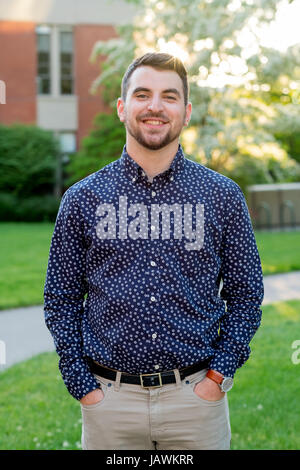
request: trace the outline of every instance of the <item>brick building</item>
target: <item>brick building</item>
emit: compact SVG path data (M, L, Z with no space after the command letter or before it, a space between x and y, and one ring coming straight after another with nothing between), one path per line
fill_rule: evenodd
M89 90L93 80L100 74L100 62L92 65L89 60L94 44L99 40L106 40L116 36L115 26L131 19L135 8L123 0L0 0L0 83L1 87L0 106L0 123L11 124L16 122L33 123L43 128L54 131L59 137L64 151L71 152L79 148L82 137L89 133L94 115L106 109L100 95L91 95Z

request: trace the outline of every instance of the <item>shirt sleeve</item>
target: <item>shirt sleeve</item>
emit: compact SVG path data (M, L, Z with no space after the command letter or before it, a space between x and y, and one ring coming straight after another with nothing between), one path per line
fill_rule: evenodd
M85 280L85 265L86 249L84 241L83 222L78 204L69 189L63 195L57 216L51 243L44 292L44 306L45 322L54 340L55 347L59 357L59 368L66 386L71 395L78 400L94 389L99 387L83 356L83 345L81 331L81 322L84 306L84 296L87 290L87 284Z
M260 324L262 313L260 308L264 294L263 278L261 264L250 217L245 198L239 186L235 185L235 195L230 201L226 217L221 250L221 276L223 283L220 295L226 302L226 312L220 322L220 331L216 354L211 360L209 365L210 369L217 370L225 376L233 377L236 369L242 366L250 356L250 348L249 344Z

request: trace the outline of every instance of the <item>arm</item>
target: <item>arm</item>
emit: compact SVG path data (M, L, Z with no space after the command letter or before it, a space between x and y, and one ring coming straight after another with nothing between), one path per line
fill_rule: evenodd
M90 392L98 388L98 384L83 357L83 348L81 332L81 319L83 312L84 295L87 291L87 286L85 280L85 259L86 251L81 213L78 205L69 188L63 196L58 213L51 242L44 292L44 304L45 322L53 337L57 353L60 357L59 366L65 385L72 396L79 400Z
M226 217L221 250L221 273L223 281L223 287L220 295L226 302L227 310L220 323L220 339L217 346L217 351L210 363L210 367L226 376L233 377L236 369L242 366L250 356L250 349L249 344L260 324L262 312L260 308L263 298L264 291L261 265L250 217L244 196L239 187L235 184L235 193L229 202Z

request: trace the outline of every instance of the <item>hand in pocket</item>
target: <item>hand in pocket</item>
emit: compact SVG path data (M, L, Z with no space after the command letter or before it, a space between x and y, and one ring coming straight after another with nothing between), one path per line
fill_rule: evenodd
M93 405L99 403L104 398L104 394L102 390L100 389L95 389L83 397L80 401L81 404L84 405Z
M212 380L206 377L205 378L196 384L194 388L194 393L199 397L205 400L210 401L217 401L223 398L225 394L225 393L221 391L219 385Z

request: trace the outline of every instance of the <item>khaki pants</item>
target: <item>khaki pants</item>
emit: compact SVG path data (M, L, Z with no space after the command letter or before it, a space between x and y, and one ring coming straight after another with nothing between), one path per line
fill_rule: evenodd
M175 371L177 378L177 383L164 385L159 388L143 388L138 385L120 383L120 373L114 382L95 375L104 393L104 398L98 403L94 405L80 405L82 414L82 449L87 450L166 450L229 449L231 437L227 396L217 401L208 401L200 398L193 391L195 384L204 378L207 370L205 369L187 377L181 382L178 371Z

